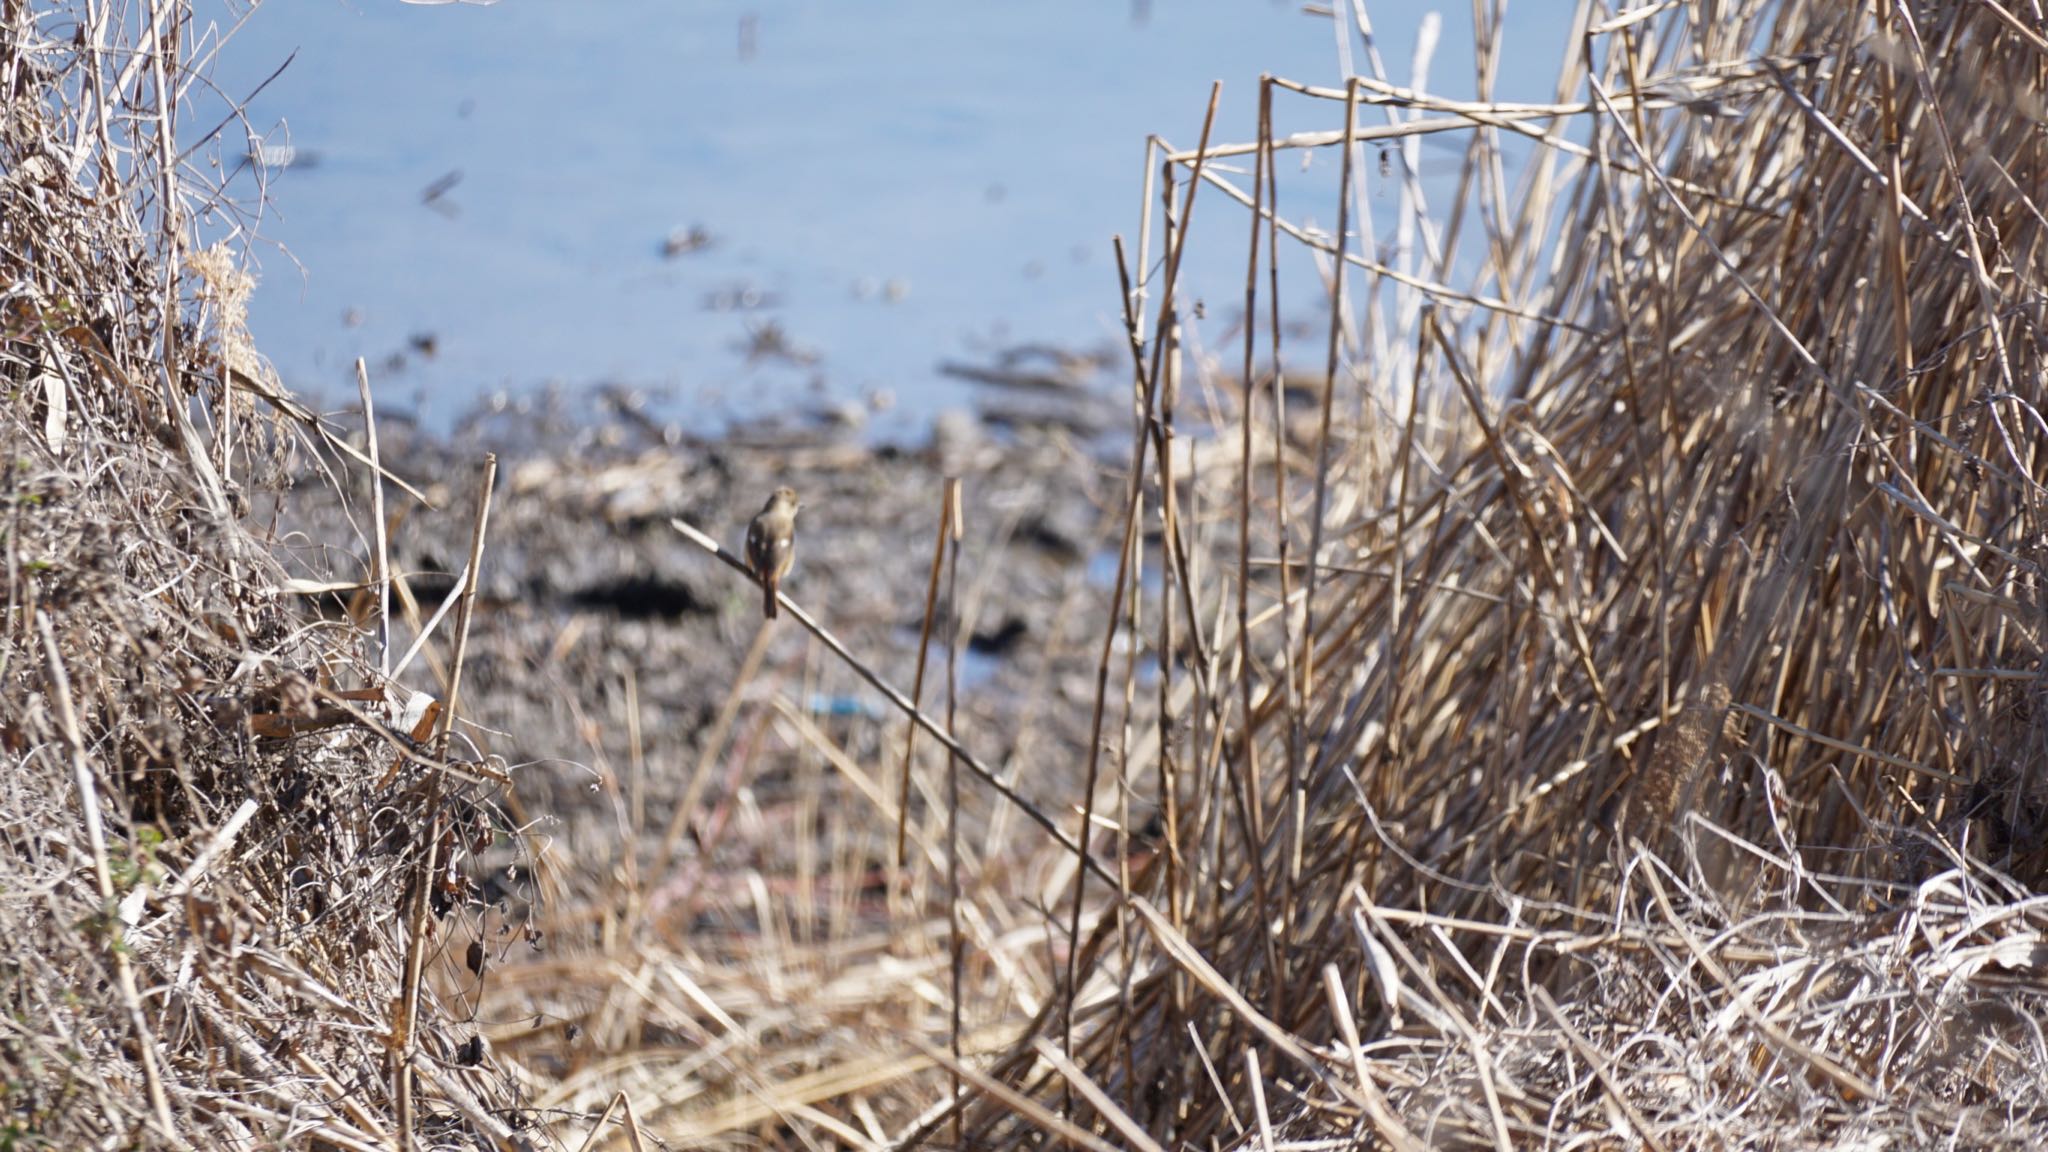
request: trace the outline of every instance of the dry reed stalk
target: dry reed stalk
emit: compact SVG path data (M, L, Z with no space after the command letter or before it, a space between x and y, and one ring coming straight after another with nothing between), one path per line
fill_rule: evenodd
M965 992L965 942L961 925L962 889L959 866L961 853L959 822L961 807L959 751L949 748L946 779L946 896L948 917L949 1043L954 1062L962 1061L962 1015ZM965 530L961 480L956 477L946 477L941 517L942 537L946 544L947 608L948 621L946 661L947 729L958 730L958 663L961 620L958 592L959 551ZM964 1146L960 1115L956 1107L953 1114L955 1146ZM949 1103L961 1095L957 1072L950 1070ZM1087 829L1085 822L1076 838L1086 851ZM909 766L906 756L906 780Z
M951 525L951 518L945 513L951 499L950 487L944 501L931 564L919 641L918 655L910 700L913 707L921 706L923 685L931 634L934 622L946 541ZM897 868L902 868L906 862L906 840L916 724L911 722L906 727L902 774L898 793L896 850Z
M409 878L409 905L403 978L390 1027L395 1068L393 1093L397 1102L397 1133L401 1152L410 1152L416 1145L415 1089L416 1027L429 942L427 927L441 880L443 841L448 834L440 810L445 777L438 772L430 779L428 807L436 814L427 826L417 868ZM432 743L436 758L445 762L457 717L461 682L477 583L495 486L498 459L494 452L485 454L466 572L470 574L459 596L455 634L446 691Z
M371 580L376 592L374 641L379 674L388 677L390 673L390 603L391 581L384 486L373 398L365 362L360 356L355 364L359 398L363 411L366 452L373 473L371 478L373 538Z
M1448 1092L1461 1137L1503 1147L1550 1109L1552 1131L1597 1133L1606 1107L1659 1147L1699 1147L1716 1129L1651 1106L1656 1072L1612 1047L1649 1004L1588 1031L1604 985L1586 965L1597 954L1657 985L1650 935L1713 975L1678 974L1696 1058L1730 1070L1739 1056L1710 1037L1713 1012L1756 1023L1772 1063L1749 1077L1773 1104L1820 1091L1832 1132L1942 1118L1983 1133L1991 1112L1924 1084L1875 1078L1859 1030L1828 1023L1876 1006L1810 998L1791 1008L1794 1030L1746 1008L1776 952L1825 963L1826 947L1719 938L1741 904L1789 917L1803 900L1838 910L1840 931L1872 948L1916 884L2024 891L2045 877L2015 831L2040 825L2034 685L2048 629L2032 602L2042 469L2039 358L2023 339L2048 222L2023 191L2048 161L2023 124L1974 96L1988 85L2037 94L2042 84L2024 23L1970 10L1849 12L1796 3L1739 6L1710 28L1671 6L1606 20L1582 5L1553 103L1521 106L1491 97L1499 29L1480 29L1480 99L1456 102L1358 75L1342 89L1265 85L1343 104L1342 128L1281 134L1263 96L1258 138L1168 156L1251 210L1250 266L1267 259L1274 362L1262 383L1249 331L1238 395L1271 387L1274 486L1254 499L1251 404L1239 407L1235 588L1169 536L1163 609L1191 626L1159 629L1160 668L1216 669L1161 697L1158 716L1224 717L1235 795L1172 768L1171 740L1134 747L1125 772L1160 769L1161 805L1180 805L1168 857L1219 897L1186 900L1175 874L1126 878L1116 898L1173 931L1117 950L1071 943L1059 1053L1111 1100L1157 1099L1125 1113L1160 1143L1224 1142L1261 1093L1240 1052L1312 1052L1339 1036L1348 1084L1386 1086L1372 1121L1386 1140ZM1467 130L1446 230L1417 227L1428 258L1354 256L1347 220L1325 237L1284 219L1273 194L1274 150L1396 141ZM1334 271L1313 463L1288 453L1276 243L1282 235L1435 304L1412 329ZM1441 1037L1442 1087L1386 1033L1404 1001L1344 1003L1371 971L1393 980ZM1411 364L1405 399L1373 397L1352 427L1336 417L1341 350ZM1628 831L1671 854L1692 894L1645 923L1627 880L1667 866L1624 858ZM1027 1098L1065 1100L1071 1080L1027 1057L1030 1034L989 1072ZM1236 655L1204 661L1193 622L1235 599ZM1349 890L1372 892L1358 948L1332 942ZM1149 467L1140 429L1132 465L1172 503L1181 485L1163 454ZM1147 358L1157 367L1171 342L1170 270ZM1084 988L1115 982L1109 1017L1084 1030ZM1338 1139L1356 1130L1310 1103L1293 1120ZM1204 161L1255 154L1249 193ZM969 1110L978 1139L1009 1131L994 1100ZM1610 833L1592 817L1624 788L1636 806ZM1355 109L1370 102L1389 112L1388 130L1359 131ZM1559 1081L1547 1068L1560 1055L1597 1074ZM1481 232L1468 261L1448 256L1461 228ZM1967 861L1958 847L1972 836L2003 856ZM1503 139L1532 141L1536 155L1509 163ZM1338 488L1358 514L1324 522ZM1727 710L1767 722L1720 734ZM1558 1038L1549 1050L1515 1039L1519 1027ZM1155 1042L1195 1024L1197 1047ZM1340 162L1339 206L1359 203ZM1292 554L1305 514L1309 566ZM1285 762L1292 786L1255 770ZM1833 51L1864 44L1869 67ZM1506 198L1516 166L1530 195ZM2038 1023L2039 1004L2003 1002ZM1279 559L1255 564L1257 536Z

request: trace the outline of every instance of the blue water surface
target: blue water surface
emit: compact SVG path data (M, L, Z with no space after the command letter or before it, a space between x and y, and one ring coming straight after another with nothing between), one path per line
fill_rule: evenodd
M1251 140L1262 71L1327 85L1342 82L1330 17L1268 0L991 3L732 3L659 0L412 5L382 0L272 0L250 14L222 51L215 76L228 96L245 96L289 57L292 64L248 103L249 122L268 147L296 149L294 165L269 172L252 330L290 386L338 405L353 400L352 360L367 357L384 404L442 423L493 392L618 384L650 392L659 409L691 430L889 392L897 401L874 425L882 435L915 434L970 387L938 372L941 361L985 361L1015 343L1112 348L1121 335L1110 236L1136 236L1146 135L1193 147L1212 80L1225 82L1217 139ZM1534 0L1510 8L1500 96L1547 101L1570 18L1567 0ZM1200 208L1184 295L1223 301L1241 299L1246 213L1217 196ZM1430 88L1455 97L1473 92L1470 7L1446 10ZM1372 15L1393 79L1404 82L1422 5L1378 4ZM1283 112L1283 132L1339 126L1339 105L1297 101ZM1291 157L1288 178L1334 197L1336 152L1324 150L1305 175ZM240 159L242 127L223 135L223 160ZM1446 142L1423 154L1453 171L1456 149ZM256 185L247 171L234 187L247 200ZM1332 221L1335 204L1297 214Z

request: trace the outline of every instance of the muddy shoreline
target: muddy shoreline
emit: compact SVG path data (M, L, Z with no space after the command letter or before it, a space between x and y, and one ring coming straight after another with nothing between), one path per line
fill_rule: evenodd
M765 492L788 484L803 498L797 563L784 589L899 690L912 689L944 478L962 476L967 515L958 571L964 642L958 663L958 731L984 762L1024 778L1017 786L1055 812L1075 791L1087 741L1094 668L1107 607L1105 507L1124 491L1117 469L1059 429L995 429L980 420L947 418L921 446L870 445L832 434L740 433L719 441L676 441L627 412L569 429L510 414L472 422L446 438L401 425L379 428L384 464L427 494L431 509L390 490L392 561L430 616L464 562L484 453L500 452L498 481L463 680L463 715L477 750L516 780L511 810L544 837L564 884L579 885L699 852L726 805L740 803L766 815L750 835L724 836L711 872L739 864L782 873L797 847L782 820L808 790L859 805L848 781L818 771L817 754L791 738L776 702L799 709L892 791L899 777L905 718L787 618L770 627L757 669L744 668L762 625L758 590L669 526L679 517L737 551ZM299 541L357 541L353 555L303 553L287 563L335 578L368 572L368 470L344 471L344 495L307 477L293 494L276 538L288 557ZM944 625L935 629L922 699L935 716L945 707ZM995 815L995 798L969 796L963 817L980 833ZM863 855L882 865L886 822L866 819ZM394 607L393 646L409 645L413 634ZM436 676L416 667L412 686L437 693ZM675 811L695 787L698 809L679 821ZM736 683L738 707L720 723Z

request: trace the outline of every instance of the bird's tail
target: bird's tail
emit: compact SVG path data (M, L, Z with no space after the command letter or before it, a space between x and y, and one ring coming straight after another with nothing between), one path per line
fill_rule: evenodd
M764 618L772 621L778 617L778 594L779 580L773 576L769 576L763 581L764 601Z

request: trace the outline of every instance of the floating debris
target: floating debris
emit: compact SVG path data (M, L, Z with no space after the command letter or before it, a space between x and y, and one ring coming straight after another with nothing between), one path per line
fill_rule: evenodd
M794 365L805 366L816 363L820 356L814 351L796 344L777 320L769 319L748 325L747 340L740 346L745 355L747 363L751 365L766 360L776 360Z
M458 168L444 174L425 187L421 194L421 203L426 206L451 218L460 212L459 206L446 199L447 194L463 181L463 172Z
M940 362L938 369L942 374L974 383L1025 391L1067 393L1087 389L1109 361L1111 354L1107 351L1084 353L1045 344L1024 344L1002 350L991 365L977 365L948 360Z
M704 251L713 245L714 239L709 231L700 225L692 225L686 229L673 230L662 242L661 253L664 259L673 260L685 255Z

